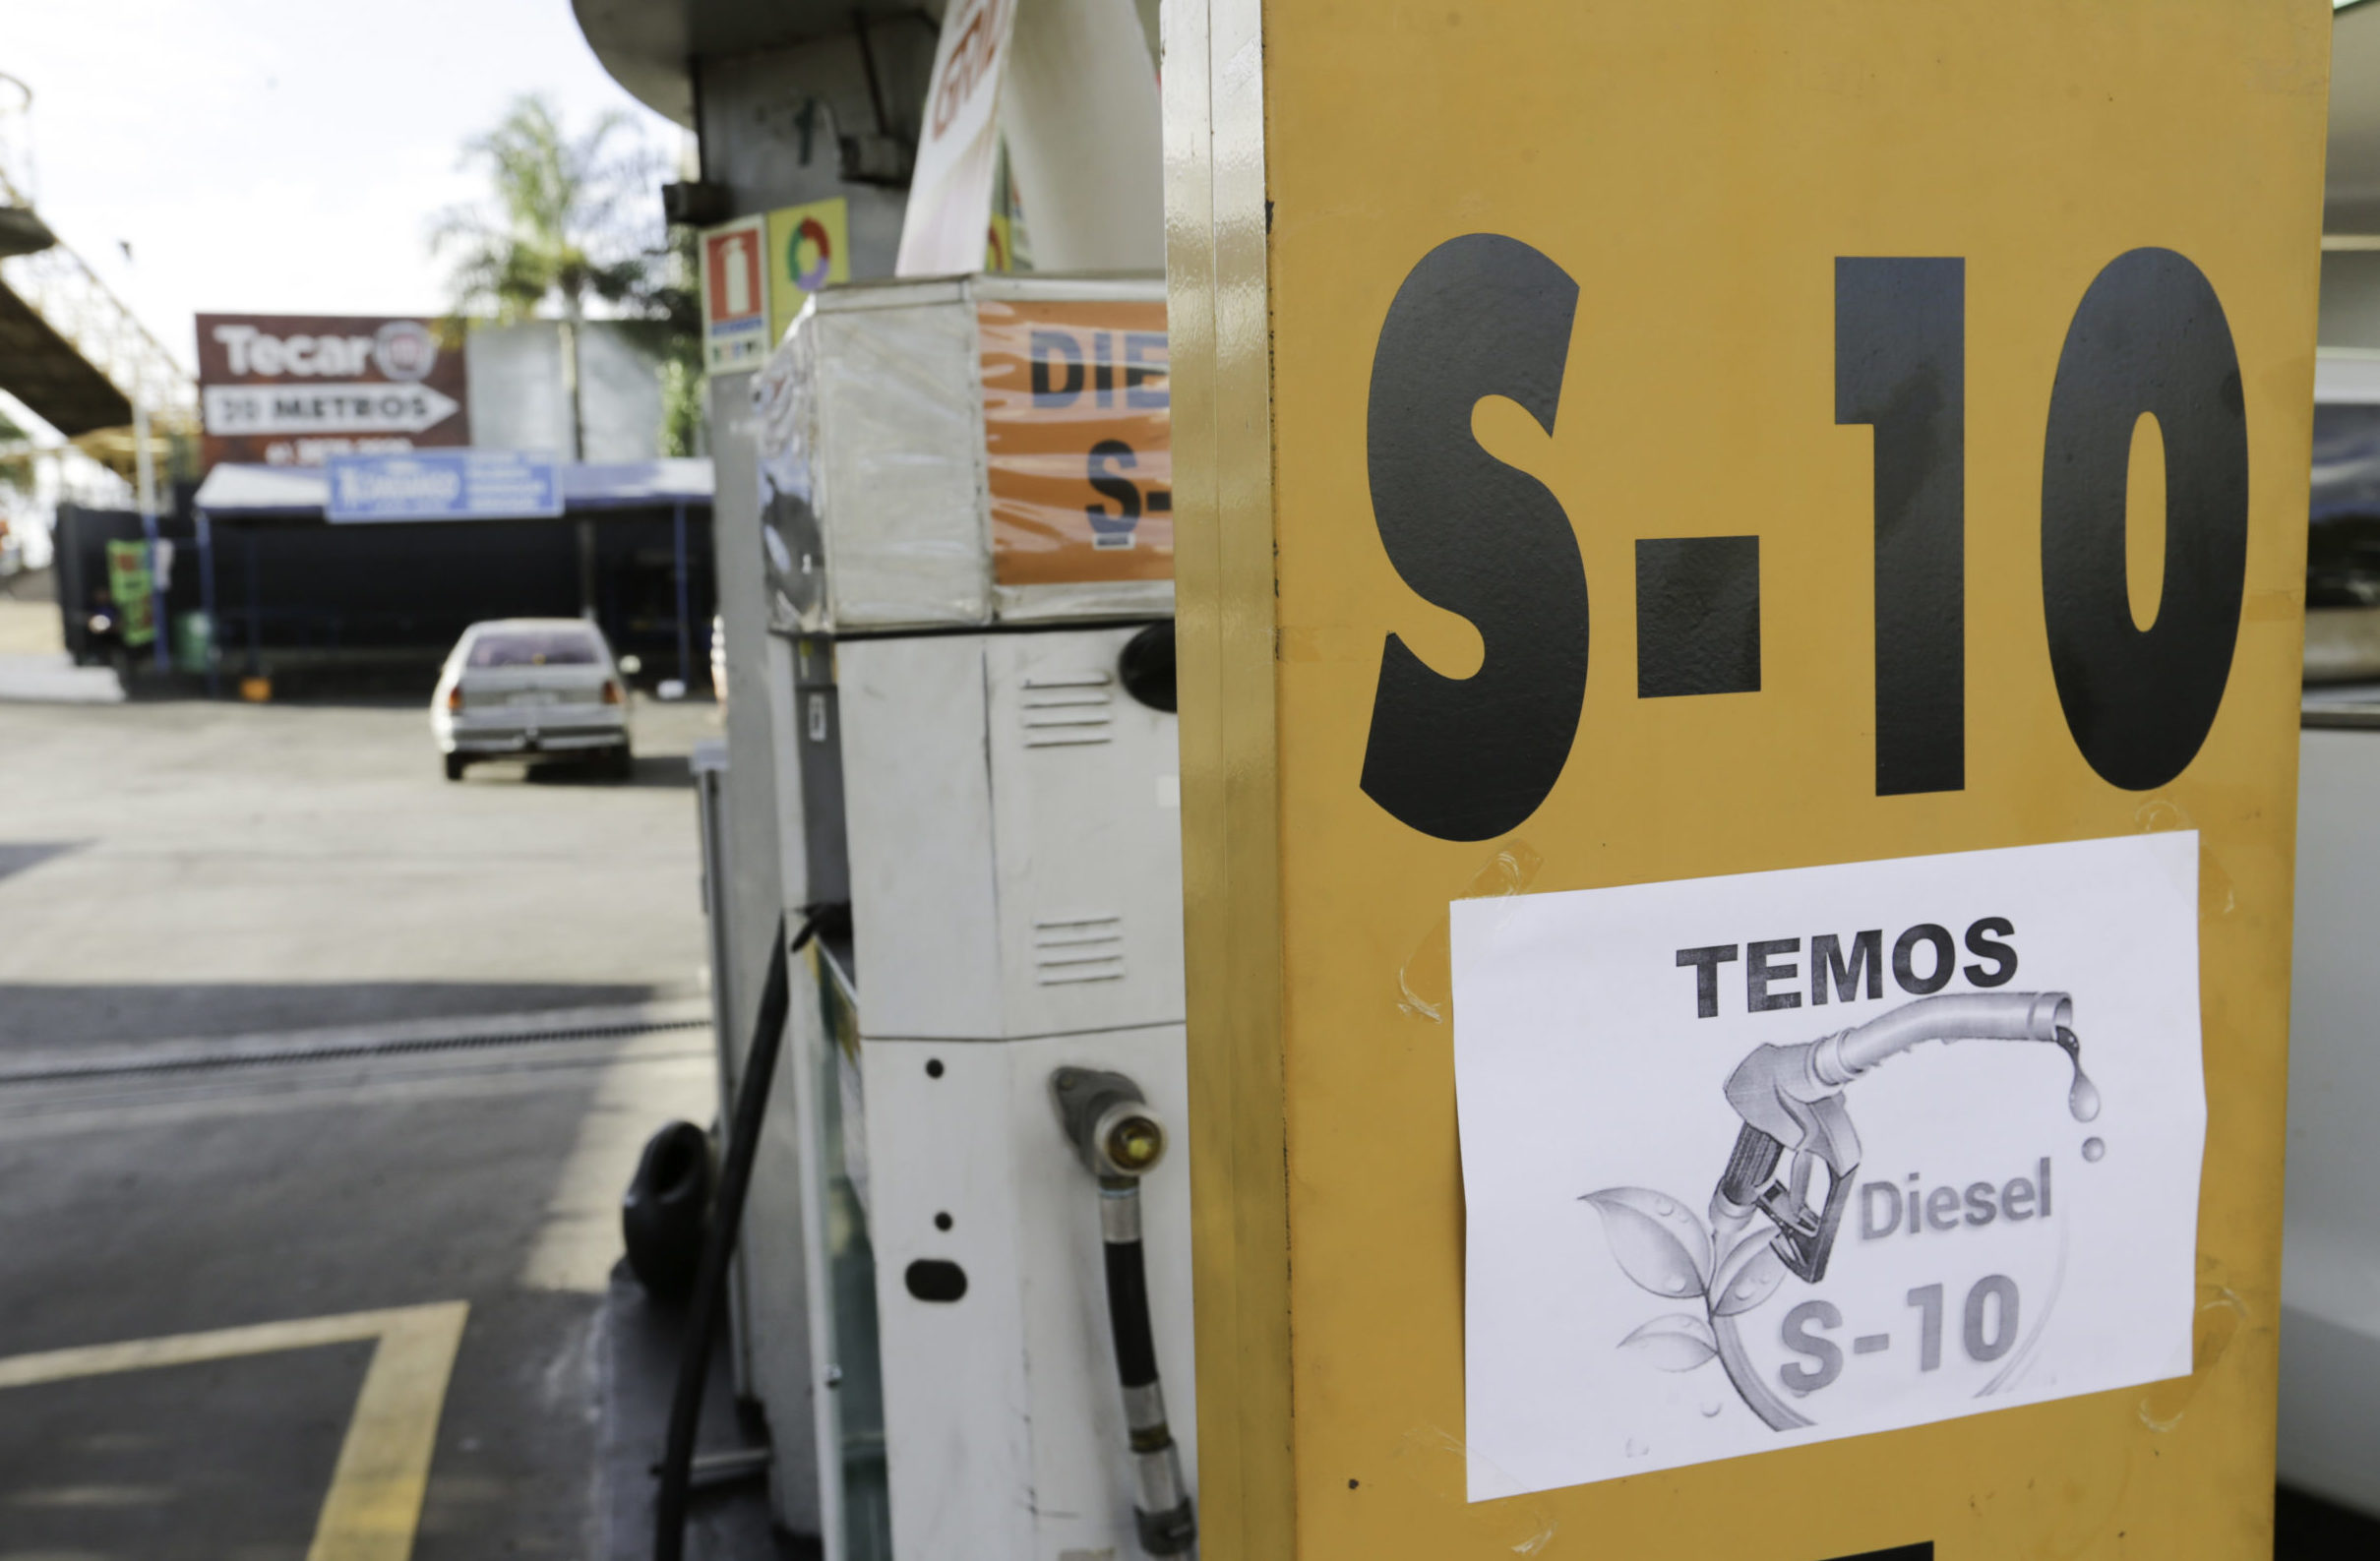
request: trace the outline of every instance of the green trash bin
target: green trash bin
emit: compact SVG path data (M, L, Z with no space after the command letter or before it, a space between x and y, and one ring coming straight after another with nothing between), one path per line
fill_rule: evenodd
M209 670L214 655L214 630L211 616L201 609L174 615L171 622L171 654L174 667L182 673L203 675Z

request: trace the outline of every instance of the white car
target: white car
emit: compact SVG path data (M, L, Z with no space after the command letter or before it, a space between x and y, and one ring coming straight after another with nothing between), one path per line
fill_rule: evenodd
M484 622L469 628L447 658L431 702L431 723L449 781L460 781L469 762L482 757L597 760L613 778L626 779L634 772L625 685L609 645L595 626L578 619L519 619Z

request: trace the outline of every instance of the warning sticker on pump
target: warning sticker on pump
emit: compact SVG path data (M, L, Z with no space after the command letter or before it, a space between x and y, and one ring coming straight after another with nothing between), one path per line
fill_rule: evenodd
M1469 1497L1480 1500L1637 1474L2186 1375L2190 1371L2195 1242L2205 1113L2198 992L2198 837L2178 832L1454 903L1451 919L1455 1056L1467 1228L1466 1382Z

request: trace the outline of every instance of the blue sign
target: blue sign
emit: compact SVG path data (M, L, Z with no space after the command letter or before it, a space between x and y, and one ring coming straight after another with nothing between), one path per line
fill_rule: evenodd
M331 456L327 466L329 489L325 510L328 521L344 523L557 517L564 510L559 463L549 455L464 450Z

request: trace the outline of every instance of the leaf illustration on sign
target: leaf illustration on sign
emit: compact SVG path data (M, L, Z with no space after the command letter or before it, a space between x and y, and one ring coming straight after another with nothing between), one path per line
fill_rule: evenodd
M1742 1239L1720 1265L1710 1291L1715 1316L1735 1316L1758 1306L1773 1294L1789 1273L1786 1264L1775 1249L1772 1234L1765 1228Z
M1639 1287L1672 1299L1691 1296L1702 1301L1705 1317L1669 1313L1635 1329L1617 1347L1665 1371L1684 1371L1716 1356L1739 1395L1772 1428L1808 1424L1808 1420L1779 1403L1754 1377L1736 1331L1735 1316L1762 1304L1780 1286L1788 1268L1773 1248L1769 1225L1743 1235L1748 1217L1731 1220L1716 1243L1699 1219L1678 1200L1649 1188L1614 1187L1583 1195L1602 1217L1607 1237L1620 1270ZM1712 1254L1718 1244L1728 1244L1727 1258L1714 1269Z
M1703 1317L1678 1312L1654 1319L1631 1332L1618 1346L1664 1371L1680 1372L1697 1368L1717 1356L1718 1347L1709 1323Z
M1711 1242L1698 1218L1676 1199L1646 1188L1616 1187L1584 1195L1602 1216L1607 1236L1621 1270L1639 1286L1659 1295L1674 1298L1703 1295L1710 1281Z
M1813 1287L1823 1279L1861 1151L1843 1100L1843 1087L1921 1043L1994 1040L2051 1043L2066 1052L2073 1071L2068 1110L2079 1122L2097 1117L2101 1102L2081 1070L2081 1042L2069 1026L2074 1004L2068 993L2025 991L1920 998L1856 1028L1794 1046L1763 1045L1752 1050L1729 1077L1725 1098L1742 1119L1739 1142L1712 1196L1709 1229L1681 1201L1652 1189L1624 1185L1584 1194L1601 1216L1614 1258L1630 1281L1662 1297L1701 1299L1705 1317L1664 1316L1633 1330L1618 1347L1667 1371L1690 1369L1704 1360L1695 1351L1704 1339L1741 1399L1772 1430L1798 1429L1814 1423L1758 1380L1736 1321L1773 1297L1790 1272ZM1997 1360L2014 1342L2018 1288L2007 1276L1991 1274L1971 1293L1965 1325L1969 1355L1980 1360ZM1790 1365L1779 1375L1788 1389L1800 1398L1836 1379L1842 1351L1828 1344L1813 1352L1820 1366ZM1833 1303L1815 1299L1787 1318L1787 1340L1811 1321L1830 1329L1843 1321ZM1928 1359L1939 1358L1941 1287L1921 1292L1933 1296ZM1821 1210L1808 1203L1808 1187L1820 1162L1831 1177ZM2047 1162L2037 1183L2028 1183L2025 1199L2047 1203ZM1986 1336L1982 1319L1988 1305L1998 1306L1998 1333ZM1936 1212L1925 1217L1935 1230L1943 1230Z

